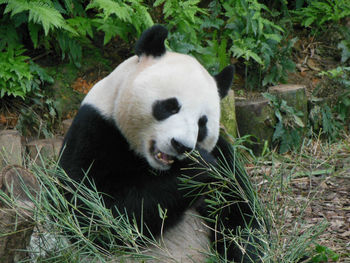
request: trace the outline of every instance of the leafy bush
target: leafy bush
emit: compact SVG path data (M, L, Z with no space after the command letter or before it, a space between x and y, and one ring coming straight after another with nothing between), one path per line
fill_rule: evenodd
M7 95L19 96L23 98L27 92L31 91L31 86L30 84L33 77L30 71L29 66L25 61L30 58L22 55L25 50L18 47L16 49L4 50L0 53L0 69L1 67L0 76L0 97Z
M200 7L198 0L188 1L171 1L158 0L153 5L159 7L162 3L164 17L167 21L171 34L169 39L170 47L175 51L192 54L200 61L214 74L230 63L232 57L239 59L245 66L246 87L260 87L286 81L286 72L294 70L295 65L289 57L293 45L296 39L288 39L283 28L272 22L272 13L267 7L256 0L233 0L225 1L214 0L209 4L207 9ZM176 33L171 32L176 29Z
M176 0L156 0L153 5L154 7L158 8L162 5L162 12L164 16L164 20L166 20L167 26L170 31L169 40L169 44L170 48L177 52L184 53L193 53L201 47L200 33L201 29L201 24L203 20L202 15L207 15L206 10L198 6L200 0L189 0L191 1L183 0L178 1Z
M18 97L24 98L27 93L34 91L39 89L39 85L45 82L53 82L52 78L47 75L44 70L37 65L29 61L29 57L23 55L25 50L20 46L13 49L8 48L1 50L0 55L0 96L1 98L7 95L11 95L15 97L20 96Z
M307 6L295 11L293 11L295 15L295 20L301 23L302 26L306 27L310 27L311 25L316 26L317 29L322 29L321 26L327 22L337 22L341 19L350 15L350 6L348 0L316 0L312 1L309 1Z
M283 28L274 23L271 19L273 15L266 5L260 3L256 0L245 0L243 1L231 0L229 1L222 1L223 15L226 19L221 22L224 26L222 30L221 35L230 40L230 44L228 55L237 58L242 58L245 66L245 72L246 88L250 85L250 89L262 87L271 84L275 84L286 80L286 72L293 71L295 66L293 61L289 59L292 46L297 39L288 39Z
M142 0L117 1L109 0L92 0L87 3L81 0L60 1L54 0L0 0L0 51L6 50L1 54L0 91L1 98L5 95L11 95L23 97L37 85L33 81L33 77L28 64L29 57L23 55L27 49L48 50L61 54L62 59L68 58L79 68L84 46L91 43L91 39L95 39L96 31L104 32L104 44L108 43L112 38L117 35L126 40L141 33L144 29L152 25L153 21L147 10L146 6L142 4Z
M130 36L135 36L140 35L143 30L144 30L154 24L146 6L142 4L143 0L125 0L121 1L105 0L93 0L86 6L86 11L93 9L93 10L99 12L92 18L92 24L98 31L102 31L105 35L104 40L104 44L108 43L113 37L118 36L128 42Z
M96 30L104 33L104 44L108 43L116 34L127 41L130 34L135 36L140 33L146 28L152 25L153 21L141 0L125 1L101 0L92 0L87 4L81 0L63 1L63 5L59 1L51 0L36 0L32 1L26 0L0 0L0 4L6 4L1 21L4 24L11 24L11 36L17 40L14 44L16 45L21 41L20 34L28 34L32 43L34 48L44 47L46 49L60 50L64 59L66 55L78 66L82 55L81 44L89 40L88 37L93 38ZM6 41L11 40L7 34L2 34ZM3 29L2 32L6 33Z

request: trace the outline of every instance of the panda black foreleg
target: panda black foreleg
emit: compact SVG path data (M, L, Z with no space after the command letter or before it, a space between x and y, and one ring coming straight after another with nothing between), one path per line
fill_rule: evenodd
M261 228L255 212L254 196L249 179L243 169L236 164L235 157L230 144L220 136L216 148L211 152L218 161L218 171L222 177L227 176L227 169L230 174L234 174L234 178L228 178L226 187L220 187L219 191L225 197L224 204L219 202L216 208L218 212L216 213L218 221L212 227L217 230L212 235L212 240L214 241L216 249L220 255L229 260L233 260L236 262L261 262L260 258L262 253L260 249L261 241L250 233L248 233ZM232 234L238 235L243 242L241 242L245 252L244 254L241 248L233 241L228 240L227 236L232 236ZM213 206L209 211L202 208L200 212L203 214L206 213L209 218L214 216L209 213L213 210ZM220 166L224 166L225 170L220 170Z
M159 236L162 230L166 232L166 229L175 225L181 220L182 216L191 203L191 200L183 195L182 191L178 189L178 176L167 174L157 176L153 176L149 178L141 183L129 188L126 192L120 195L114 199L114 202L111 206L116 217L121 213L126 213L130 222L136 221L138 228L143 230L143 235L149 238ZM164 217L161 216L160 211L161 209L164 213Z

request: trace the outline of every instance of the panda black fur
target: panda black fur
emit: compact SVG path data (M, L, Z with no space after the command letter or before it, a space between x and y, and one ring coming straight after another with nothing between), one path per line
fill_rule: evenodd
M215 228L199 216L210 217L203 199L193 200L193 195L188 195L187 190L179 187L181 174L191 176L199 174L197 169L186 169L193 164L184 153L197 149L204 161L214 165L225 156L226 162L233 165L234 161L229 145L219 134L220 98L225 97L232 83L234 68L230 65L213 78L195 59L189 56L166 51L164 41L168 33L164 27L157 25L145 31L136 44L136 55L121 63L110 75L97 83L85 98L65 138L61 154L60 165L71 178L78 182L82 181L85 170L94 182L98 191L103 193L104 204L116 214L115 207L120 211L126 211L130 218L135 218L139 225L143 221L150 233L145 231L146 235L159 237L162 229L164 245L176 262L204 262L203 254L208 248L210 241L218 240L215 246L220 254L227 253L227 258L242 262L258 262L258 256L248 248L245 256L238 248L228 245L228 251L224 251L224 246L219 237L210 230ZM230 207L223 209L220 220L227 229L235 229L239 226L245 228L245 222L250 222L253 228L258 227L249 205L243 202L234 202ZM158 205L168 212L165 221L159 217ZM195 181L210 182L210 176L202 173ZM148 253L161 258L160 252L152 249ZM243 178L238 180L244 188ZM81 224L88 222L81 218ZM159 262L165 262L163 257Z

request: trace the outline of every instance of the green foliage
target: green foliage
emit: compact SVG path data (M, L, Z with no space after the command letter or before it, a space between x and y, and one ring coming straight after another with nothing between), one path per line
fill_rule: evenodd
M33 78L28 62L30 57L23 56L27 49L45 49L61 54L62 59L67 58L79 68L83 53L83 46L91 45L91 39L95 38L96 31L104 32L104 44L108 43L113 37L118 36L128 41L131 36L137 36L145 29L154 23L142 0L125 0L121 1L109 0L92 0L87 3L81 0L68 0L64 1L50 0L0 0L1 9L0 24L0 50L4 52L0 55L3 66L1 71L0 84L1 97L8 95L19 96L24 98L28 92L39 86L32 82Z
M69 29L66 24L61 14L57 11L53 5L52 1L48 0L33 0L29 1L25 0L0 0L0 4L6 4L6 7L4 11L3 15L10 14L11 18L18 14L26 13L26 20L30 23L37 24L41 25L44 30L46 36L48 35L49 31L55 28L64 28Z
M52 138L57 130L60 120L58 113L56 109L59 102L52 100L54 99L46 98L42 93L37 93L35 97L31 98L30 101L31 106L25 107L20 108L20 115L16 127L17 130L20 131L23 136L34 138Z
M30 58L22 55L25 50L20 47L15 48L17 49L9 49L3 50L0 54L0 98L4 97L5 95L9 95L18 96L24 98L25 94L31 90L31 81L33 77L29 69L29 65L26 61Z
M0 48L8 47L12 49L25 48L45 49L61 54L62 59L68 59L79 68L84 51L83 46L89 45L98 38L100 32L104 33L103 44L107 44L116 36L128 42L140 35L142 31L152 25L154 19L159 23L165 23L170 31L169 38L169 46L172 50L193 55L199 59L212 73L216 73L231 62L233 56L245 64L246 87L260 87L285 81L287 72L294 70L294 63L289 58L295 39L289 39L283 28L273 21L276 14L272 13L266 5L260 3L256 0L212 0L206 8L199 0L184 1L166 0L147 1L141 0L92 0L88 1L76 0L59 1L55 0L12 0L0 0L3 5L3 15L0 21ZM24 39L23 35L28 35L31 43Z
M304 113L296 111L293 107L288 106L286 101L282 99L276 98L278 97L269 93L264 93L263 96L268 99L271 107L273 107L276 118L277 116L277 121L274 132L273 137L273 142L279 145L279 152L282 153L298 148L300 146L302 137L303 129L305 125L300 117L302 117Z
M162 6L162 10L164 18L167 22L168 26L167 26L170 31L169 40L169 47L175 51L183 53L191 53L200 48L200 38L198 37L200 32L200 26L202 22L202 19L200 15L206 15L206 11L198 6L200 0L189 0L191 1L183 0L178 1L176 0L171 0L167 1L163 0L156 0L153 5L154 7L158 7Z
M291 58L291 52L296 39L290 38L280 16L287 16L287 10L291 5L285 0L271 2L254 0L213 0L207 5L198 0L185 1L165 0L146 1L142 0L67 0L63 1L53 0L0 0L2 15L0 19L0 49L6 48L15 50L38 49L46 49L60 54L63 60L67 58L79 68L86 45L91 49L93 43L100 41L99 37L103 34L103 44L108 44L113 38L118 37L129 43L136 39L142 31L152 25L155 21L162 24L166 24L170 32L168 44L172 50L193 55L208 68L211 73L216 73L229 63L235 58L244 66L244 71L246 88L255 89L287 81L287 73L294 70L295 65ZM319 21L320 25L328 21L338 21L349 13L349 7L345 4L346 0L331 1L325 0L299 1L294 5L296 10L294 14L302 23L310 25ZM342 52L342 62L348 61L349 56L349 41L345 39L338 45ZM272 7L277 5L281 7L282 11L271 10L268 6ZM325 16L323 6L327 6Z
M319 263L324 262L329 262L329 260L331 260L335 262L339 260L340 256L332 250L330 248L317 244L315 248L315 255L312 257L311 262Z
M45 82L52 83L53 79L41 68L37 65L30 61L28 56L24 56L23 54L25 50L20 46L19 46L14 49L8 48L1 50L0 55L0 98L6 96L4 95L24 98L28 93L38 90L40 86Z
M338 115L337 117L343 122L347 122L350 121L350 67L337 67L337 68L322 72L318 75L322 76L326 76L332 81L332 85L334 89L335 93L337 97L337 102L335 106L335 110Z
M296 39L288 39L283 28L271 21L272 13L267 7L256 0L233 0L225 1L213 0L206 9L199 6L199 1L170 1L158 0L154 4L157 8L162 4L164 17L168 21L170 32L169 42L171 49L183 53L190 53L202 62L211 73L216 73L231 62L231 57L235 57L245 64L245 71L246 87L260 87L285 81L287 72L294 70L294 64L290 57L291 49Z
M4 33L3 36L7 42L12 42L16 45L20 44L21 40L18 35L28 32L34 48L41 48L59 50L63 59L68 55L69 59L79 67L82 54L82 44L90 41L88 37L93 38L95 30L100 31L104 33L104 44L108 43L112 38L118 35L126 41L130 35L135 36L139 34L146 28L153 24L152 18L148 12L146 6L142 5L142 0L126 0L122 1L106 0L92 0L86 5L84 1L78 0L64 1L64 5L55 0L36 0L32 1L26 0L0 0L0 4L6 4L4 11L2 21L15 26L11 28L12 35L17 35L15 42ZM22 28L26 24L28 28Z
M113 37L118 36L128 42L129 36L137 36L145 29L153 25L153 21L146 6L142 4L142 0L126 0L122 1L106 0L93 0L87 5L86 10L93 9L99 11L93 19L92 22L98 31L102 31L105 35L104 40L104 44L107 44Z
M245 71L246 89L249 85L251 89L286 81L286 73L294 70L295 65L293 61L289 59L291 51L296 39L288 39L283 28L276 24L272 20L272 14L266 5L260 3L256 0L245 0L241 1L233 0L228 1L222 1L222 13L225 20L223 20L224 27L220 34L230 39L230 44L228 56L232 56L238 58L243 58L245 66Z
M302 26L307 27L314 26L318 29L322 30L322 25L328 22L337 22L341 19L350 15L350 6L348 0L317 0L313 1L309 1L307 6L298 10L292 12L295 14L295 20L301 23Z

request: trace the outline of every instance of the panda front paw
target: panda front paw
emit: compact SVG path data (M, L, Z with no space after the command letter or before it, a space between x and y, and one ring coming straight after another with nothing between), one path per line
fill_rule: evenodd
M197 147L196 149L199 154L199 158L198 159L200 163L201 164L206 167L210 168L210 166L216 166L217 164L217 159L209 152L204 149Z
M211 169L216 166L217 162L215 157L209 152L203 149L197 148L195 152L180 162L180 172L183 178L190 179L192 184L198 184L209 183L213 181L213 178L210 174Z

